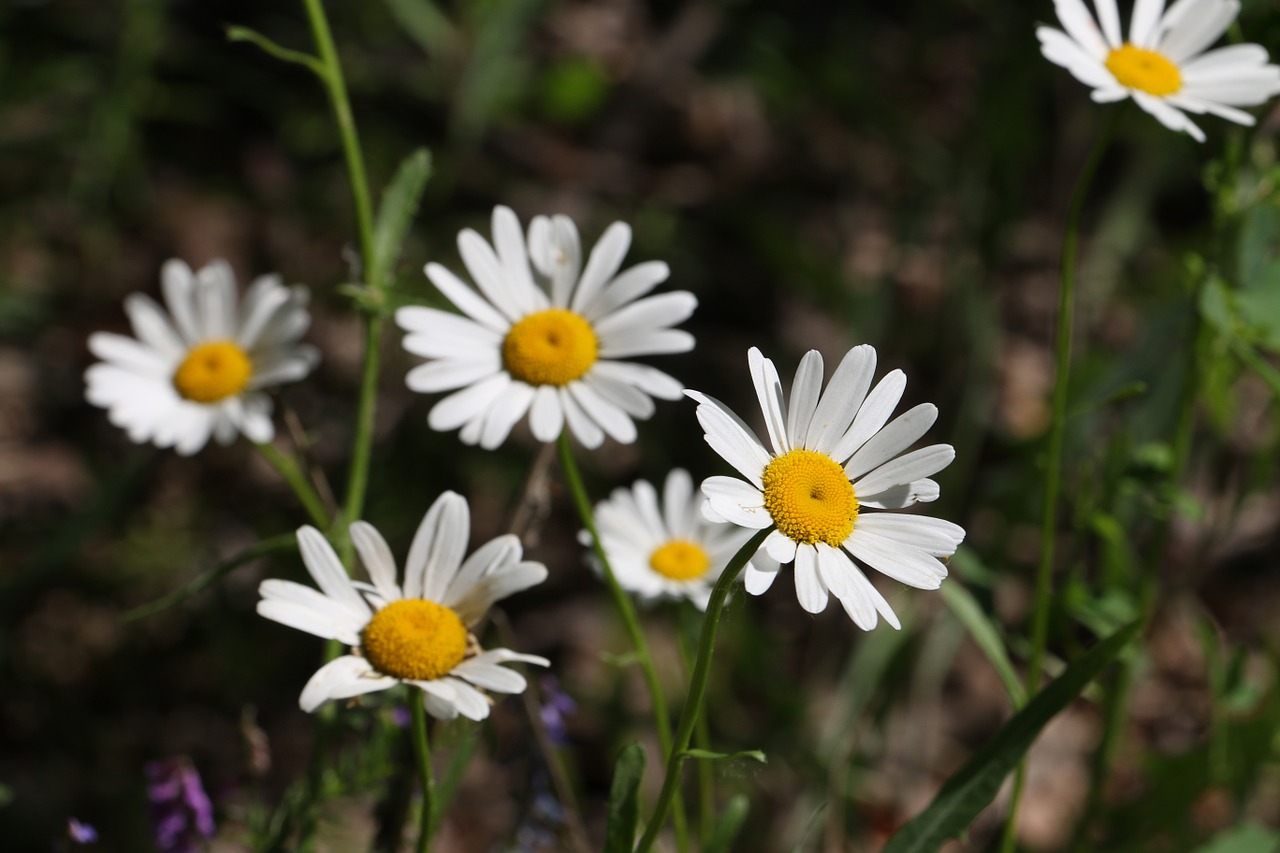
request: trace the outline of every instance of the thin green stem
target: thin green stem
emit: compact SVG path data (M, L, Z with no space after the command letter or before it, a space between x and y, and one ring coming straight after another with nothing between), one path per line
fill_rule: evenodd
M766 537L773 530L771 526L757 532L731 559L713 587L700 633L697 657L678 727L668 754L662 789L645 832L636 849L636 853L645 853L652 847L665 822L667 813L677 792L686 751L701 711L707 685L719 623L729 591L747 563L758 550Z
M1123 110L1117 109L1093 146L1076 182L1068 209L1064 232L1055 352L1056 367L1052 403L1052 416L1044 481L1041 547L1036 577L1032 633L1032 647L1026 675L1027 699L1033 698L1039 689L1047 640L1050 610L1052 570L1055 560L1057 527L1071 367L1071 353L1074 319L1077 250L1080 220L1088 191L1102 157L1112 138ZM1025 781L1025 759L1018 767L1001 848L1004 853L1012 853L1016 846L1016 818Z
M295 458L282 452L270 444L257 444L256 447L265 460L277 471L290 486L315 525L322 530L327 530L332 522L323 501Z
M318 55L324 71L322 75L339 130L355 208L363 272L371 271L374 255L374 223L366 170L358 133L346 89L344 76L321 0L303 0L314 38ZM348 566L352 556L352 546L345 528L361 517L367 489L380 358L379 352L383 322L379 314L372 312L366 320L365 360L360 389L347 490L342 516L344 522L337 534L339 554ZM384 281L366 281L367 288L380 295L386 287Z
M415 849L417 853L425 853L429 850L435 827L435 786L429 746L426 715L423 698L418 689L410 687L409 707L411 711L414 754L418 767L422 790L422 802L419 821L419 833Z
M630 597L618 582L600 540L589 500L580 472L574 459L568 433L563 431L558 441L559 456L571 494L581 522L590 535L593 552L600 566L616 608L622 619L645 679L653 708L655 727L662 752L670 752L672 737L665 696L637 614ZM683 851L687 846L683 808L678 806L676 821L679 850Z

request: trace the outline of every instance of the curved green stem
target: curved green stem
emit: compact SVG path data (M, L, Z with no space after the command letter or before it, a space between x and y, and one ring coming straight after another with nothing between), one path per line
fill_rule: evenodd
M599 564L614 603L622 619L645 679L653 708L655 727L662 752L667 753L671 750L672 738L665 696L637 614L630 597L618 582L600 540L588 496L573 455L567 430L562 432L558 440L559 456L573 500L583 526L590 534L592 550ZM685 822L682 808L677 809L677 833L680 851L686 848Z
M636 853L644 853L651 848L661 830L679 786L680 774L693 731L700 715L707 684L719 623L728 594L738 576L772 530L772 526L754 534L732 558L718 579L711 593L700 634L697 657L678 727L668 754L663 785L652 816L636 849Z
M410 687L409 703L411 712L414 751L421 783L423 796L419 821L419 833L415 849L416 853L426 853L430 848L431 840L435 827L435 786L430 754L426 716L423 697L418 689Z
M374 223L366 170L358 133L346 89L344 76L321 0L303 0L323 70L322 75L341 138L355 209L363 274L371 270L374 256ZM353 548L345 528L362 516L367 487L379 368L379 351L383 322L379 314L371 312L366 322L365 359L358 403L350 469L342 517L344 523L336 533L338 548L344 563L350 564ZM385 289L384 281L366 281L367 287L377 295Z
M1032 633L1032 646L1025 681L1028 701L1039 691L1048 634L1052 571L1055 560L1057 525L1071 368L1071 349L1074 321L1077 250L1080 220L1088 190L1101 159L1113 136L1123 109L1117 109L1093 146L1076 182L1069 206L1064 231L1055 351L1056 368L1052 401L1052 416L1044 481L1041 547L1036 577ZM1025 758L1017 770L1001 848L1004 853L1010 853L1016 848L1016 818L1025 781Z
M323 501L295 458L282 452L270 444L256 444L255 446L264 459L274 468L290 486L315 525L322 530L328 530L332 521Z

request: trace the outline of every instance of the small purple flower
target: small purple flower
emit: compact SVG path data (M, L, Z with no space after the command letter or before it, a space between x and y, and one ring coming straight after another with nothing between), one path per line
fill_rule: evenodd
M391 715L392 721L398 728L405 729L409 727L411 723L411 713L408 708L402 705L397 705L391 709Z
M95 827L89 824L82 822L74 817L69 817L67 823L67 834L69 839L77 844L84 845L94 843L98 841L98 833Z
M201 848L200 839L212 837L215 831L212 805L204 790L197 770L186 757L174 757L146 764L145 770L155 842L159 853L195 853Z
M568 734L565 717L575 712L578 704L566 693L560 689L557 679L549 674L539 680L544 700L540 713L541 720L553 744L557 746L564 746L568 744Z

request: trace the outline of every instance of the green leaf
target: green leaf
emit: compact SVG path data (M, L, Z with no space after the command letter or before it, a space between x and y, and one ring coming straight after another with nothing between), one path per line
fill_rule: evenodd
M712 828L709 839L703 849L703 853L727 853L733 849L733 843L748 813L748 800L745 795L737 794L731 798L717 818Z
M403 161L393 179L384 192L375 223L373 254L367 276L369 285L379 292L385 289L387 277L399 258L405 237L416 213L424 190L431 173L431 157L427 149L419 149Z
M767 763L767 759L762 750L750 750L731 753L722 753L701 749L686 749L680 754L686 758L716 761L726 760L749 759L762 763Z
M943 600L966 629L975 643L988 659L1000 678L1015 708L1021 708L1026 700L1024 687L1007 654L1005 644L997 627L987 616L971 593L956 581L942 584L941 591Z
M1219 833L1207 844L1197 849L1196 853L1276 853L1280 848L1280 833L1263 827L1257 824L1245 824Z
M634 845L636 829L639 817L638 788L642 778L645 765L645 752L639 743L632 743L623 748L616 762L609 798L604 853L631 853Z
M948 840L961 834L993 799L1004 779L1019 762L1045 725L1071 702L1124 648L1138 632L1141 623L1133 622L1097 645L1069 665L1063 673L1033 698L960 770L948 780L928 807L904 826L885 847L883 853L935 853Z
M642 659L638 653L634 652L629 652L621 654L616 654L608 652L600 652L600 659L604 662L612 666L619 668L626 668L640 663Z

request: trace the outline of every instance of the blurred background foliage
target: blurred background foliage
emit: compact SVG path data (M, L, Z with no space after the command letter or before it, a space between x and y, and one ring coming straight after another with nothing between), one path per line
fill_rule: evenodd
M636 229L629 261L667 260L673 285L698 295L697 352L653 362L746 412L754 410L744 350L759 344L786 375L809 347L834 360L855 342L876 345L882 367L908 371L906 406L929 399L942 409L933 435L958 447L936 511L969 530L950 581L976 603L882 585L905 625L863 635L839 612L803 614L784 579L769 596L733 603L712 688L710 728L717 749L764 749L770 763L728 762L713 767L719 797L745 791L753 804L738 850L875 850L1008 715L1012 704L975 631L1020 664L1026 651L1062 217L1075 174L1109 112L1039 55L1033 33L1053 4L993 0L879 3L601 0L374 0L329 7L375 189L416 146L432 149L434 174L399 269L393 302L439 302L420 271L427 259L460 268L453 236L466 225L485 232L492 205L573 216L589 242L616 218ZM291 49L311 46L300 7L243 0L7 0L0 9L0 830L5 850L49 849L71 814L98 826L103 850L148 850L143 763L186 754L202 772L221 821L216 850L258 844L305 767L314 727L295 700L318 660L319 644L253 614L258 580L303 573L293 554L247 563L180 605L128 622L125 613L185 585L236 552L304 521L287 490L244 442L187 459L132 444L81 396L89 332L124 329L123 295L157 290L163 259L230 259L243 281L270 270L312 287L321 370L281 395L278 422L341 489L362 345L360 325L338 286L359 281L345 171L324 95L306 72L225 37L227 25L247 25ZM1271 850L1280 820L1276 613L1280 605L1276 398L1280 391L1280 112L1272 105L1252 131L1207 118L1208 145L1175 136L1130 109L1086 208L1065 518L1050 648L1060 661L1156 601L1156 618L1129 665L1053 722L1033 752L1019 839L1033 850ZM601 657L626 647L578 550L568 497L525 432L490 454L425 428L426 401L408 394L395 334L388 337L368 518L402 555L421 513L444 488L471 498L476 542L518 525L552 579L505 608L520 649L551 656L561 687L577 700L565 749L586 826L598 840L613 756L637 736L657 762L635 672ZM448 725L436 737L474 752L440 841L441 850L558 849L559 818L536 793L548 785L520 700L506 700L475 743ZM363 849L404 772L402 735L388 708L343 713L342 758L326 777L319 850ZM680 464L701 478L722 469L698 436L691 404L664 404L636 443L585 457L596 495ZM650 634L679 696L679 613L653 610ZM1280 47L1280 8L1252 0L1239 20L1247 41ZM991 849L1003 800L954 849ZM1100 744L1113 761L1102 774L1093 767Z

